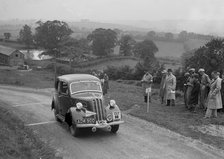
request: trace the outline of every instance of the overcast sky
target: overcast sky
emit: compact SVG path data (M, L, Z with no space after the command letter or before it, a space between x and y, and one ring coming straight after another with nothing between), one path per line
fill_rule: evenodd
M132 20L144 20L148 21L153 20L171 20L175 19L188 20L224 20L224 0L0 0L0 19L43 19L50 20L55 19L70 20L74 20L87 19L101 21Z

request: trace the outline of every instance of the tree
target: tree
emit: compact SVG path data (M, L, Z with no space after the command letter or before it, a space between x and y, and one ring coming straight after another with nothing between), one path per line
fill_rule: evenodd
M189 57L184 60L184 66L185 68L192 67L197 68L195 69L203 68L210 74L211 72L215 70L218 71L223 71L224 65L224 39L214 39L210 41L202 47L201 47L192 53L192 56Z
M120 44L120 53L125 56L129 56L132 55L132 50L134 43L135 45L135 40L129 35L125 35L121 37Z
M33 43L33 37L31 29L31 27L27 25L24 25L22 29L20 30L19 35L19 40L24 43L25 43L26 46L29 52L30 47Z
M55 59L55 79L56 77L56 71L57 73L56 66L56 59L61 53L61 51L60 50L62 45L61 44L64 40L68 39L71 34L73 31L69 28L68 24L62 21L55 20L53 21L47 21L43 23L44 22L38 21L37 24L38 26L36 27L35 40L36 45L40 47L45 49L45 52L42 54L46 54L54 57Z
M109 29L97 28L99 29L95 29L91 34L89 34L87 38L92 42L92 50L94 55L101 56L106 56L112 53L114 47L115 47L117 40L117 36L116 32L110 29Z
M4 34L5 40L9 40L11 36L11 33L7 32L5 33Z
M68 57L70 61L70 66L72 70L72 61L73 63L75 59L76 61L74 62L79 62L79 60L84 54L88 54L90 51L90 50L87 39L79 39L79 40L72 38L67 38L66 40L61 43L61 49L62 55Z
M59 57L57 56L61 53L60 52L61 43L70 36L73 31L69 28L68 24L62 21L55 20L53 21L47 21L43 23L44 22L38 21L37 24L40 25L36 27L35 39L36 45L40 47L46 49L45 54L47 54L54 57Z
M156 37L156 32L155 31L151 31L147 33L147 38L152 40L153 39Z
M169 33L165 33L165 38L168 40L172 40L174 36L173 35L172 33L168 32Z
M188 35L187 31L181 31L178 36L180 40L187 40Z
M135 56L140 58L143 59L146 57L150 57L154 58L156 56L154 56L157 51L158 53L158 49L154 42L151 40L145 39L147 40L145 40L141 42L136 43L136 45L134 47L134 54Z
M147 70L151 71L155 70L158 65L158 63L155 57L155 53L158 52L158 48L157 47L154 43L153 41L149 40L144 40L144 41L136 43L133 50L135 56L140 58L140 60L138 66L141 70Z

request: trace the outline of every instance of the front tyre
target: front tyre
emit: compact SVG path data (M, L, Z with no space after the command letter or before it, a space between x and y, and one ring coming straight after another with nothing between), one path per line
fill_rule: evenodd
M118 131L119 127L119 125L112 125L111 127L111 131L112 133L116 133Z
M73 124L68 128L70 128L70 132L72 136L76 137L79 136L80 132L80 129L75 126L77 125Z
M55 109L57 108L54 108L54 112L55 120L59 122L61 122L61 120L57 117L58 113L59 112Z

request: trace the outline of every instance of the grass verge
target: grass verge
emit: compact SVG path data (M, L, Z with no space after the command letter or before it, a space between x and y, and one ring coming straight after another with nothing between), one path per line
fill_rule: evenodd
M158 89L153 89L152 103L150 103L150 111L148 114L146 111L146 105L143 100L142 88L137 86L114 82L112 81L110 84L110 88L109 93L106 97L107 101L112 98L114 98L121 109L125 112L129 114L145 120L149 121L171 130L188 137L199 140L207 144L212 145L216 147L224 150L224 138L216 136L211 135L208 133L202 133L191 128L194 127L211 124L224 126L224 113L219 113L218 118L208 119L204 119L205 111L199 110L195 113L188 111L184 106L182 97L178 97L176 101L176 106L169 106L161 105L159 100L158 93Z
M43 158L50 159L59 159L59 158L55 156L55 151L52 149L45 143L38 138L29 128L25 127L23 122L9 109L11 108L7 108L7 104L4 103L0 101L0 123L1 127L0 132L0 158L7 159L39 159Z

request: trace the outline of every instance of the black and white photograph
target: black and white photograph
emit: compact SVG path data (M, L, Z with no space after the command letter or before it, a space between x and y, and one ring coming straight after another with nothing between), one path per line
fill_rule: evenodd
M0 0L0 159L224 159L224 0L219 0Z

